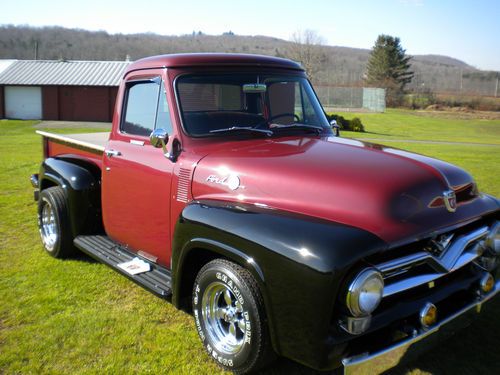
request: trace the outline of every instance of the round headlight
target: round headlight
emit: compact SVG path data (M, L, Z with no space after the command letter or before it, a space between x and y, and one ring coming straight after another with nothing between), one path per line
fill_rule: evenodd
M373 268L367 268L359 273L350 284L347 295L347 306L353 316L357 317L371 314L376 309L380 303L383 295L384 283L382 275L378 271Z
M489 250L487 250L482 256L477 259L477 264L480 266L485 270L489 272L494 270L497 266L499 261L499 257L496 254Z
M492 227L488 236L486 240L486 246L490 248L492 250L498 255L500 255L500 223L498 220Z

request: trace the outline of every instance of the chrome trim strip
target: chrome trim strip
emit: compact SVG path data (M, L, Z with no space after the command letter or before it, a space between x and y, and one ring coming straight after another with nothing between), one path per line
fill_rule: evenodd
M473 310L480 311L483 304L494 297L500 290L500 280L495 285L495 289L476 302L470 304L444 320L427 330L421 329L417 335L379 351L346 358L342 360L345 374L349 375L354 374L358 375L371 374L377 374L385 371L398 365L411 347L431 335L437 332L442 328L460 316Z
M451 271L455 269L455 265L462 253L467 247L471 243L480 239L487 236L489 231L489 227L482 227L466 235L461 236L456 239L451 245L449 249L443 253L440 259L440 263L447 269Z
M145 142L141 140L139 140L131 139L130 142L130 144L141 146L144 146Z
M422 251L403 257L392 260L379 264L375 266L378 270L384 274L386 274L394 270L399 269L412 264L424 261L433 256L431 256L429 253Z
M434 274L427 274L415 276L407 279L402 280L392 284L385 285L383 293L384 298L409 289L428 283L441 277L446 274L440 274L436 273Z
M66 136L61 134L56 134L38 130L36 130L36 133L44 137L58 141L67 142L65 143L73 144L89 149L96 150L102 152L104 152L105 148L106 147L102 146L83 141L72 138L70 136Z
M412 277L404 279L394 283L385 285L383 293L383 297L385 297L422 285L440 278L448 274L448 272L443 273L437 273L425 274ZM455 264L455 265L450 272L452 272L458 269L471 262L480 256L480 253L475 253L467 252L462 254Z

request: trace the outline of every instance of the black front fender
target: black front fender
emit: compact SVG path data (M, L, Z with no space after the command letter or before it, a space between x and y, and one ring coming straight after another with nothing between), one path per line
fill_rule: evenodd
M73 236L89 233L97 227L101 222L100 187L100 171L98 167L80 160L74 161L69 159L51 158L47 158L40 167L39 182L40 191L51 186L57 185L63 188L67 197L68 211Z
M172 259L174 304L180 291L182 274L185 261L191 252L206 248L238 263L248 269L259 283L264 300L271 336L275 350L280 354L319 369L326 358L326 343L330 329L334 304L342 281L351 266L362 258L384 249L387 245L373 234L353 227L312 218L258 207L251 205L212 201L197 201L186 206L177 224L174 238Z

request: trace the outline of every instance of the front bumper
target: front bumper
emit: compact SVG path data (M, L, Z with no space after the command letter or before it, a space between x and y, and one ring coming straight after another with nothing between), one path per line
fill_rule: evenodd
M493 290L486 295L478 298L478 300L466 306L459 311L426 330L422 329L413 336L382 350L375 352L367 353L343 359L344 374L354 374L358 375L369 374L378 374L396 366L406 359L410 360L415 356L424 351L435 343L447 338L470 321L472 316L477 315L481 310L483 304L494 297L500 290L500 281L497 281Z

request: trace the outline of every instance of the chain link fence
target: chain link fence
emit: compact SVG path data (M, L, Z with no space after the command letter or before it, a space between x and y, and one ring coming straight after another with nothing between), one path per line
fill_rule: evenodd
M315 85L316 92L323 106L327 112L333 110L357 111L378 112L385 112L386 105L385 94L385 89L379 88L349 87L335 87L324 85Z

